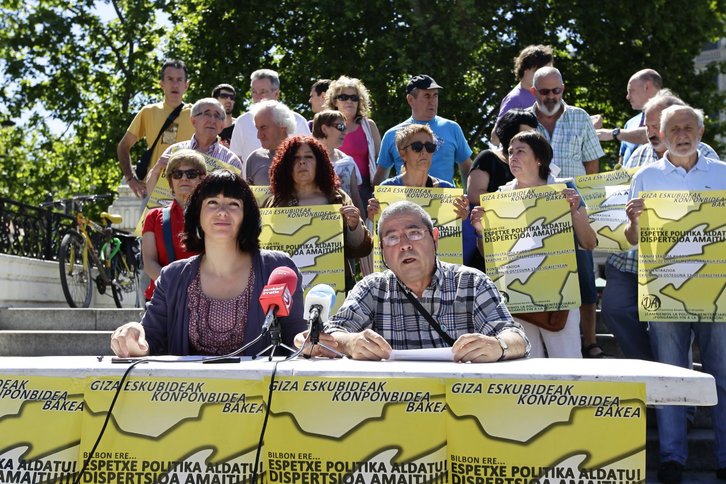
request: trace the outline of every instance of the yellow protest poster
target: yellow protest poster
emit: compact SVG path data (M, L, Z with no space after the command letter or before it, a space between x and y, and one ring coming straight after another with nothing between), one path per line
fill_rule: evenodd
M726 191L642 191L639 196L644 200L645 208L639 219L638 284L639 317L644 321L671 321L726 322L726 225Z
M559 484L563 482L591 482L632 483L645 482L645 385L641 383L623 383L568 381L511 381L483 379L479 380L447 380L447 404L449 408L447 424L449 463L450 469L449 482L453 484L476 482L504 482L514 484ZM608 436L599 439L592 436Z
M263 203L271 194L271 190L270 186L258 185L249 185L250 188L256 200L258 205L261 207Z
M79 442L81 435L81 420L84 408L83 396L84 380L76 378L29 376L0 376L0 464L0 482L35 483L58 482L71 482L77 470L75 465L79 455Z
M109 423L95 452L82 475L81 483L124 483L249 482L254 466L265 409L262 393L264 389L261 380L132 377L123 383ZM120 377L93 377L87 379L86 408L82 424L81 454L77 468L81 468L101 430L112 400L120 384Z
M380 205L381 212L391 203L402 200L407 200L419 205L431 216L434 225L439 231L439 239L437 253L440 260L451 263L463 264L462 234L461 221L456 214L453 203L454 199L463 195L462 188L438 188L395 186L375 186L374 195ZM380 272L384 270L381 248L377 233L377 217L374 226L374 249L373 253L374 271Z
M569 207L561 192L566 186L562 184L553 184L539 187L491 193L481 195L484 252L487 272L504 298L510 311L515 313L545 311L575 308L580 306L580 295L575 252L575 243Z
M627 241L624 234L624 230L627 223L625 208L629 195L630 181L639 168L633 168L576 177L576 185L586 205L591 224L597 235L598 241L597 251L612 253L628 250L632 247Z
M265 457L268 483L318 482L323 483L349 483L446 482L446 409L444 383L439 379L415 378L386 379L382 378L289 378L275 378L273 398L270 407L271 416L266 433Z
M302 286L303 290L318 284L327 284L336 291L336 302L331 314L341 306L345 298L345 285L343 223L340 213L341 205L316 205L310 206L260 209L262 224L260 239L260 248L285 252L292 258L302 275Z

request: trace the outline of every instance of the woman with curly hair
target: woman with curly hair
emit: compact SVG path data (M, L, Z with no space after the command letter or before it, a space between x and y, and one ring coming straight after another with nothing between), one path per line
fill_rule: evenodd
M343 144L339 148L342 152L351 156L355 161L362 175L361 194L362 201L368 200L372 194L371 180L376 170L376 160L380 149L381 139L380 133L374 121L368 118L370 111L370 98L368 90L359 79L342 76L330 84L323 109L330 109L342 112L345 116L346 134Z
M372 240L369 232L362 221L359 209L355 207L350 197L339 187L339 183L329 159L326 148L312 136L294 136L286 140L277 150L270 169L270 186L272 194L263 204L264 208L339 204L343 205L340 210L344 224L344 250L346 259L365 257L369 255L372 249ZM350 264L346 261L346 291L350 290L355 282Z

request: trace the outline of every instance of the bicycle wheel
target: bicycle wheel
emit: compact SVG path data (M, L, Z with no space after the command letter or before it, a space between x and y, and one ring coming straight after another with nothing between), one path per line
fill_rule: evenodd
M122 259L122 254L118 253L112 260L112 273L113 281L111 286L113 297L116 307L121 308L125 294L133 295L136 299L135 306L139 306L138 290L139 280L138 272L132 267L128 267Z
M86 308L90 306L92 294L93 283L91 275L91 260L86 256L87 263L84 267L84 252L87 251L83 238L76 233L70 232L63 236L59 252L59 269L62 289L67 302L71 308Z

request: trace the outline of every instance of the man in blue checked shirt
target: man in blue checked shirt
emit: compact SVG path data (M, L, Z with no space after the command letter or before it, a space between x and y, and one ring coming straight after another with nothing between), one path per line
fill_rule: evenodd
M514 322L501 296L490 279L479 270L438 260L436 252L438 235L430 217L420 206L408 201L392 203L382 212L378 228L386 271L366 276L351 290L341 308L325 325L325 334L320 336L320 342L354 359L373 360L389 359L392 350L451 347L454 361L469 362L494 362L528 356L530 344L519 324ZM298 346L303 344L306 334L301 332L296 339ZM317 345L314 349L317 354L331 355Z

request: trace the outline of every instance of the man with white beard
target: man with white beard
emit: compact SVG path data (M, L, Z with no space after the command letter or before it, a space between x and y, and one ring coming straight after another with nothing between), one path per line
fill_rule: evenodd
M553 67L547 66L539 69L534 73L533 85L530 89L536 100L535 104L530 108L539 121L538 131L544 135L552 147L554 155L552 160L561 170L559 177L573 177L588 174L593 174L599 172L599 160L604 154L589 115L583 109L568 105L561 99L565 88L560 71Z

